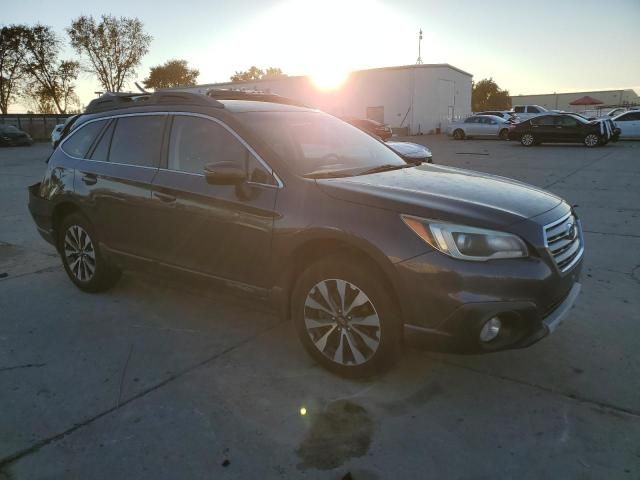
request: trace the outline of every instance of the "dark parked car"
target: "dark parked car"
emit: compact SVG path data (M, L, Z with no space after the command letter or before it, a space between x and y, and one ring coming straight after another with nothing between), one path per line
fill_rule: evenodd
M392 137L392 131L390 127L376 121L369 119L365 119L350 117L341 117L341 119L362 130L370 134L374 135L385 141Z
M611 139L616 141L620 132L611 128L612 122L598 121L590 121L578 115L557 113L540 115L510 126L508 136L510 140L519 140L523 146L538 145L545 142L576 143L582 143L589 148L608 143Z
M487 352L530 345L553 331L577 299L584 247L581 224L571 206L552 193L508 179L444 166L408 164L381 142L328 114L296 106L250 100L229 100L185 93L154 93L143 104L82 115L50 157L43 180L29 188L29 208L41 235L58 249L69 278L83 291L96 292L113 286L123 269L138 268L175 275L194 274L268 298L292 321L306 350L321 364L341 374L355 376L376 373L400 354L403 340L418 345L440 338L471 351Z
M11 125L0 125L0 146L29 146L33 144L32 137L27 133Z

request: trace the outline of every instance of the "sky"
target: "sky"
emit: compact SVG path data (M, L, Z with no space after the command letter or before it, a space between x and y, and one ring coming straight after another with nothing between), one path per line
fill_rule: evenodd
M290 75L334 76L345 71L416 63L418 30L423 29L422 58L424 63L448 63L472 74L475 80L491 77L512 95L590 90L633 88L640 94L640 0L545 0L529 1L458 0L454 2L443 0L196 0L111 0L107 2L93 2L85 0L57 0L54 9L49 1L21 0L4 5L1 23L40 23L51 26L64 40L63 58L77 58L78 54L70 48L65 30L76 16L108 14L139 18L153 38L149 53L144 57L135 77L139 82L148 75L149 68L174 58L185 59L200 71L199 83L226 82L234 72L255 65L261 68L278 67ZM100 86L91 74L83 73L76 84L82 105L88 103ZM24 111L24 107L16 104L11 111Z

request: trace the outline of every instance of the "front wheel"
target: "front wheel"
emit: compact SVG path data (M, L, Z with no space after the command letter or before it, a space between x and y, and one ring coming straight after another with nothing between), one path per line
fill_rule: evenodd
M365 377L380 372L393 363L399 351L400 333L397 311L385 285L380 280L380 276L347 257L335 256L328 259L317 262L306 269L297 281L292 297L292 316L298 336L308 353L323 366L337 374L349 377Z
M532 133L525 133L521 136L520 141L523 146L529 147L535 144L536 140Z
M464 131L460 129L456 129L453 133L453 135L454 139L459 140L464 140L465 136L465 135Z
M88 292L97 292L109 289L116 283L120 276L120 271L107 263L100 251L94 228L85 217L78 213L74 213L64 218L59 228L59 249L66 273L75 285L82 290Z
M502 140L508 140L508 137L509 133L508 129L502 129L499 134L499 138Z
M586 135L584 139L584 143L586 147L591 148L596 146L600 143L600 139L598 135L597 135L593 133Z

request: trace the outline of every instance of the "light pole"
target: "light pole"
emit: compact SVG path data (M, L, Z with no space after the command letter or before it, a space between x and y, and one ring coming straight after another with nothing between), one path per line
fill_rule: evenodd
M417 64L423 64L423 61L421 55L421 42L423 37L423 33L421 29L419 31L418 54L418 57L416 63Z

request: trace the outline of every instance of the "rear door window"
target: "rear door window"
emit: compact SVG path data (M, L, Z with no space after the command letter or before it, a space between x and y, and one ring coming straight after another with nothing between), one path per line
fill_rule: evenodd
M623 115L616 119L616 121L636 121L640 120L640 112L630 112Z
M109 155L109 161L119 163L136 166L153 167L158 165L161 152L166 115L134 115L136 116L122 117L118 118L112 140Z
M525 107L521 106L517 106L514 108L514 112L519 113L525 113Z
M552 116L540 116L532 119L531 120L531 124L534 125L546 126L550 126L555 124L554 117Z
M111 140L116 122L114 119L104 131L99 139L97 144L90 155L90 160L103 161L108 161Z
M578 126L578 122L573 118L565 116L560 116L562 117L556 117L555 122L556 125L564 127L574 127L574 128Z
M540 113L540 111L537 107L533 107L529 106L531 107L527 107L527 112L530 113Z
M80 158L85 158L90 148L98 135L107 122L107 120L101 120L88 123L77 130L69 137L64 141L61 147L64 152L73 157Z

